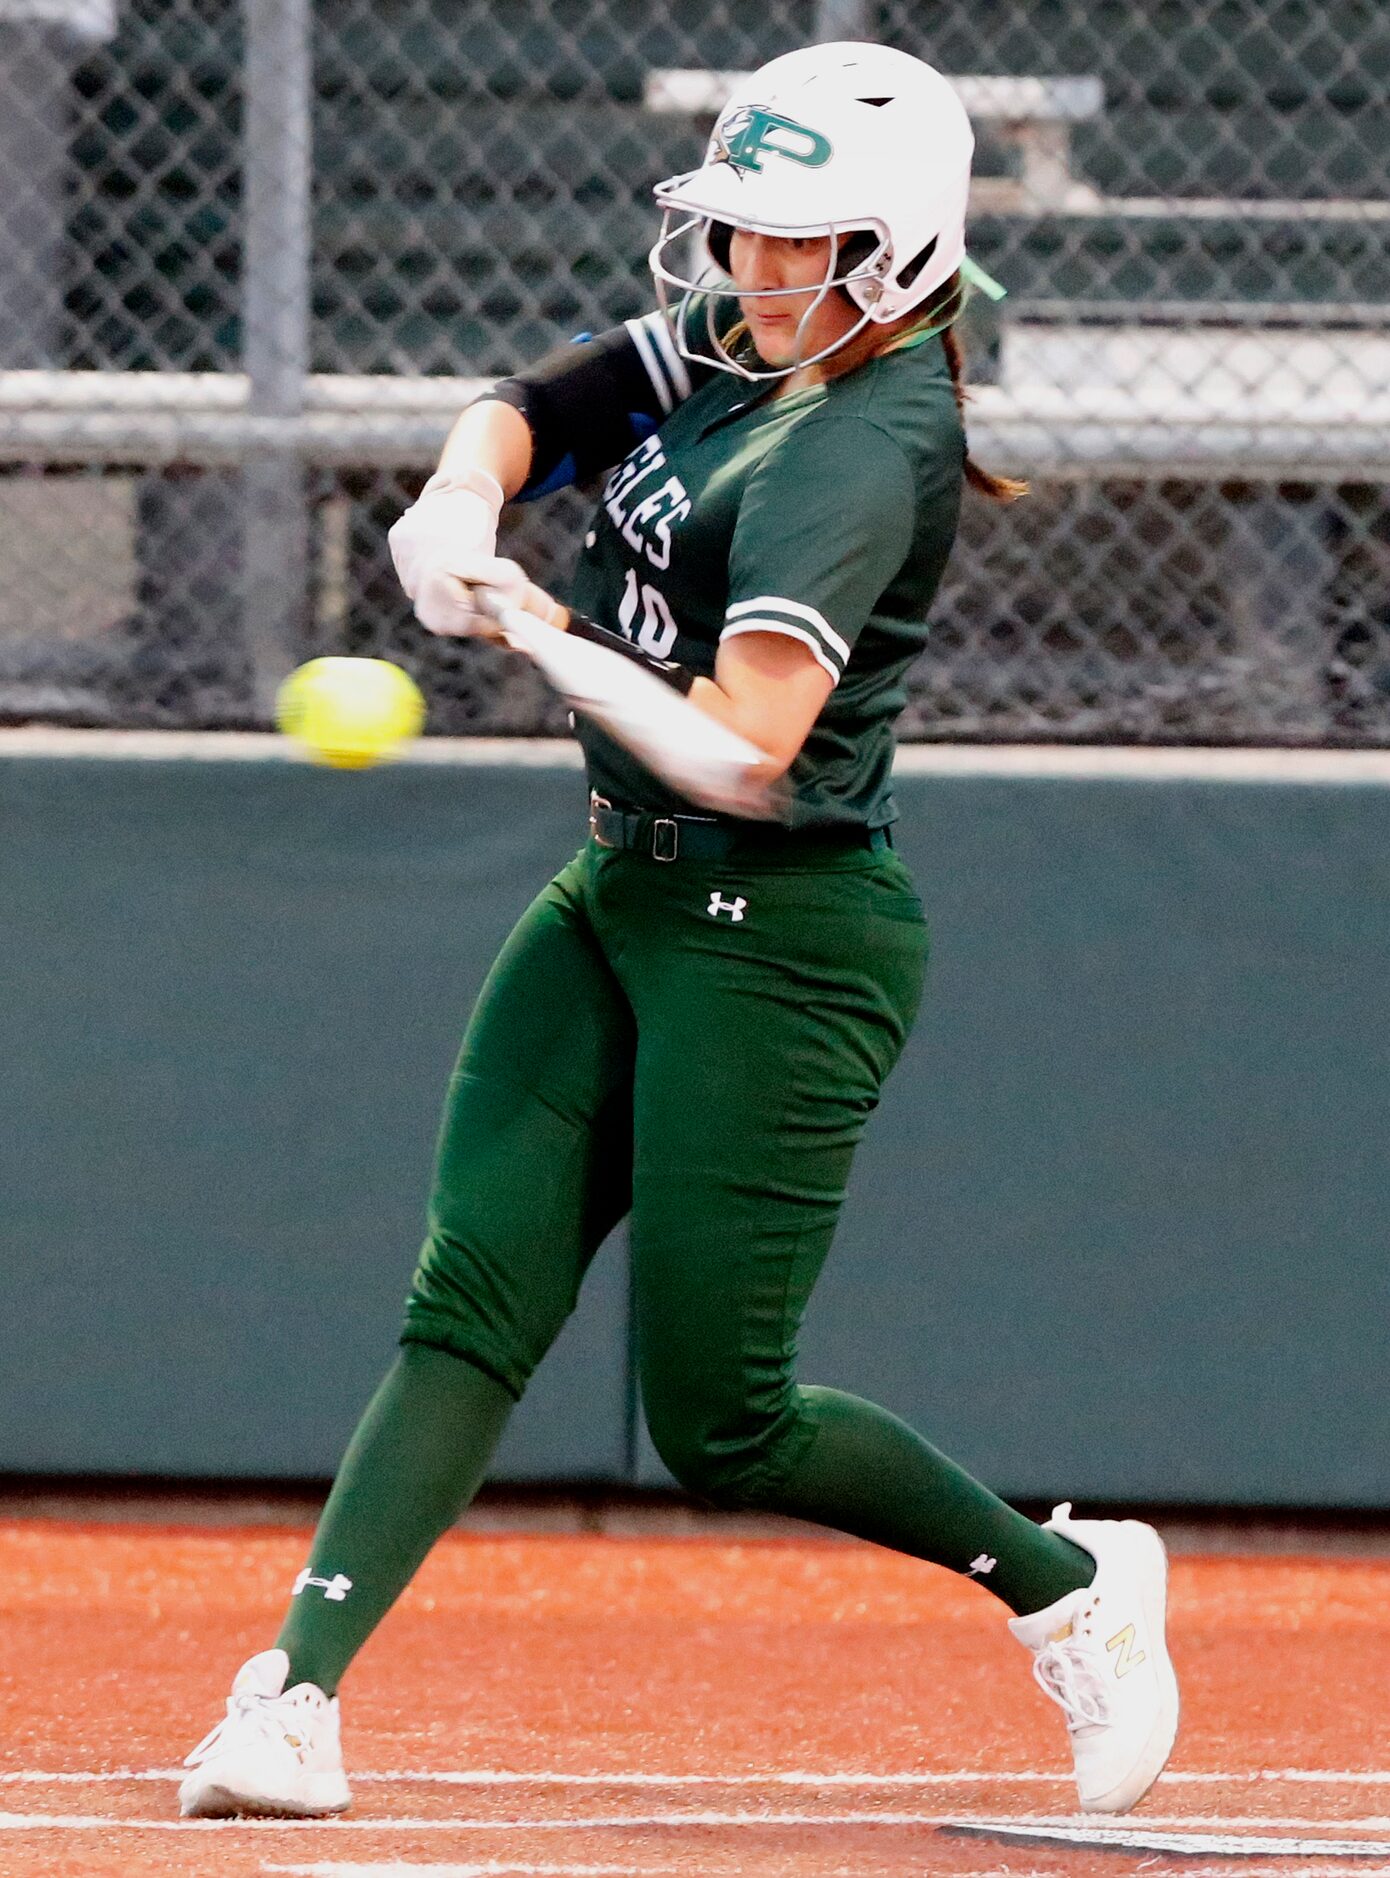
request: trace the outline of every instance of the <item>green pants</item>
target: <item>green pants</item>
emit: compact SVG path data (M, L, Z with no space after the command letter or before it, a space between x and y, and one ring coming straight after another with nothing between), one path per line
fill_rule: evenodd
M588 1262L610 1229L629 1212L638 1358L647 1426L667 1466L688 1489L725 1504L777 1506L780 1488L815 1437L817 1393L797 1389L793 1373L798 1324L830 1245L856 1145L917 1013L928 946L923 912L906 869L893 852L858 848L760 852L747 862L661 862L589 844L538 897L510 937L482 990L449 1089L425 1246L409 1301L404 1339L452 1352L490 1373L518 1398L572 1309Z
M926 952L925 922L906 871L890 851L787 845L733 866L586 848L537 899L508 941L481 993L449 1091L426 1245L415 1277L400 1354L353 1435L280 1636L292 1675L330 1692L437 1538L455 1521L480 1483L511 1408L573 1307L587 1264L610 1229L629 1213L638 1356L647 1422L658 1451L683 1485L718 1504L767 1508L832 1527L977 1578L1014 1611L1038 1611L1092 1578L1090 1556L1012 1510L903 1423L870 1401L794 1380L797 1326L830 1244L856 1145L916 1013ZM340 1602L308 1591L340 1579L351 1589Z

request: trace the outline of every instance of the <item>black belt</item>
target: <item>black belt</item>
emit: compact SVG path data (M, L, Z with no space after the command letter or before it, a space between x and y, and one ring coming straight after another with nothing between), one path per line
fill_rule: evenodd
M785 859L804 853L862 848L882 851L892 846L889 831L856 825L818 826L792 830L780 825L748 822L735 825L712 817L672 814L618 805L596 794L590 794L589 835L602 848L640 853L663 863L680 859L716 860L774 850Z

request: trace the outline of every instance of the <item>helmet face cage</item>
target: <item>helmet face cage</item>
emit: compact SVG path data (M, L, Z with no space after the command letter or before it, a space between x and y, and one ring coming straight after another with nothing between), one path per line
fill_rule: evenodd
M715 311L720 302L777 299L813 291L806 287L741 290L732 284L714 252L711 237L715 227L732 229L745 226L669 205L664 210L661 232L648 257L660 307L673 320L676 345L686 359L721 369L748 381L778 381L833 355L859 336L872 321L877 288L891 271L892 251L888 233L877 224L838 225L831 222L806 230L748 229L782 238L801 236L829 239L826 270L797 326L794 361L785 366L756 369L732 354L716 329ZM833 289L866 282L869 305L848 332L813 354L802 355L807 326ZM692 352L686 337L687 315L697 293L705 295L704 324L710 351ZM836 273L843 236L871 235L874 244L867 256L856 259L846 274ZM682 273L668 263L669 249L681 242L698 242L702 265ZM680 294L673 310L670 288ZM673 217L685 217L673 226Z

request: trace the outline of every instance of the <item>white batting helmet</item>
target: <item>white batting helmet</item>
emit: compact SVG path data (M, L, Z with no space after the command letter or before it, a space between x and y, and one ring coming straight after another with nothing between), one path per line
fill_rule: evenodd
M774 236L862 237L833 244L821 296L841 286L863 317L824 357L871 324L895 321L922 304L962 266L973 135L966 112L950 82L931 66L907 53L873 43L841 42L808 47L772 60L742 82L718 116L701 168L657 183L654 193L664 212L662 231L648 258L664 305L667 288L727 296L733 289L711 278L725 273L730 228ZM683 241L698 244L694 262L683 272L673 265L672 250ZM724 355L726 366L749 377L782 376L781 372L748 371Z

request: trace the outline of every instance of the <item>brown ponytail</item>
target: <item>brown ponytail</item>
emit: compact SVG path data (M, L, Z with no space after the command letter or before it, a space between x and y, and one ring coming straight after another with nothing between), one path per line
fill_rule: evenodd
M1024 480L992 473L980 467L968 453L964 465L966 478L971 487L993 500L1006 503L1014 501L1028 492L1028 483ZM948 326L941 333L956 402L963 420L969 393L964 378L964 357L961 342L953 327Z

